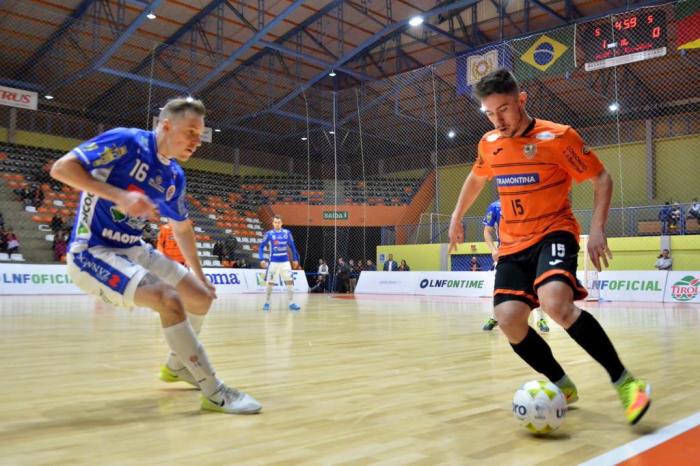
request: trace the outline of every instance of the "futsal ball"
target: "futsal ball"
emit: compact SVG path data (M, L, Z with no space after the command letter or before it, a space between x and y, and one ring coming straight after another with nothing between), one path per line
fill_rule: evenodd
M517 390L513 398L512 409L514 417L526 428L530 431L537 434L544 434L552 432L561 426L566 415L567 407L565 396L557 386L550 382L537 380L527 382Z

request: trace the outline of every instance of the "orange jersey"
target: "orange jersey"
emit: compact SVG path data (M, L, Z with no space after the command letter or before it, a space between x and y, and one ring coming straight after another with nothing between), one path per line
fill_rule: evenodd
M535 244L544 236L555 231L567 231L578 237L580 230L579 224L573 214L569 197L572 179L581 182L598 175L604 168L594 152L589 149L576 131L569 126L542 120L534 120L522 136L509 138L501 137L496 130L485 133L478 146L478 158L471 171L476 175L495 179L502 207L499 228L499 255L507 255L521 251Z
M173 233L172 226L169 224L165 224L161 226L158 236L157 243L157 249L167 257L175 261L183 264L185 263L185 259L180 250Z

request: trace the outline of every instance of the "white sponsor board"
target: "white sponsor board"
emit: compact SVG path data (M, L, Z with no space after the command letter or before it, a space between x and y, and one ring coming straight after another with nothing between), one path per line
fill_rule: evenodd
M416 279L420 272L393 272L371 271L362 271L358 280L355 290L355 294L401 294L410 295L414 294L415 290Z
M696 271L673 271L668 273L664 296L664 302L679 303L700 303L700 272Z
M486 272L419 272L416 281L414 292L417 295L453 296L472 297L491 297L493 293L495 272Z
M20 108L36 110L38 105L38 94L35 92L19 89L1 86L0 87L0 105L10 106Z
M266 271L263 269L242 269L245 275L248 289L248 292L254 293L256 292L260 293L265 292L267 286L265 279ZM294 291L307 293L309 289L306 276L303 270L292 270L291 272L294 283ZM286 287L280 275L273 288L273 292L282 292L286 291Z
M42 265L20 264L0 264L0 295L31 295L54 294L84 294L81 290L74 285L67 273L67 269L65 265Z
M597 289L601 300L610 301L658 302L662 302L666 283L667 272L657 271L604 271L598 273L598 277L589 284L589 292Z
M233 269L211 268L202 268L205 275L216 288L217 295L237 293L249 293L245 275L245 269Z
M75 286L67 273L66 265L4 264L0 264L0 295L46 295L69 294L86 294ZM264 279L265 270L246 269L203 268L204 273L215 286L218 294L247 293L261 293L265 292ZM307 293L309 288L304 271L293 271L295 292ZM281 282L275 285L274 290L280 292L287 290Z

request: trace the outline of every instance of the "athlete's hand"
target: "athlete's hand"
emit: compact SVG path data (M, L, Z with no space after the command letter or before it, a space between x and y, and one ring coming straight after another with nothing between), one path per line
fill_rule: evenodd
M612 259L612 254L607 244L607 240L605 234L601 232L592 233L589 236L587 247L588 253L592 263L597 271L601 272L601 262L606 268L609 267L608 259Z
M299 262L297 261L293 261L292 263L292 267L294 270L298 270L299 268Z
M499 257L499 253L498 249L496 249L491 252L491 253L493 261L494 264L498 262Z
M116 204L121 211L128 216L133 217L142 217L146 218L151 216L154 212L155 206L148 196L140 192L134 191L124 191L121 197Z
M452 218L450 224L448 233L449 239L449 244L448 253L455 251L457 251L458 244L464 242L464 231L461 219Z
M268 264L267 261L264 260L260 262L260 268L263 269L267 268Z

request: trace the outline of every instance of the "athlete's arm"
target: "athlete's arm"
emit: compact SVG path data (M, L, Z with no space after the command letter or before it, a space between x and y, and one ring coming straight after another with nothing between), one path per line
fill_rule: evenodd
M449 251L457 250L457 244L464 241L464 234L463 227L461 222L463 217L483 189L488 178L485 176L478 176L471 171L464 183L458 199L457 204L453 212L449 229L449 240L450 242Z
M294 242L291 232L289 234L289 242L288 246L292 253L293 261L293 265L296 269L299 265L299 255Z
M259 249L259 253L260 267L262 268L266 268L267 266L267 261L264 260L264 252L266 247L269 242L270 244L270 236L269 231L265 233L263 240L260 244ZM272 248L272 246L269 247Z
M210 291L216 299L215 288L204 275L199 258L196 246L196 238L192 224L190 219L186 219L182 221L177 221L169 218L169 222L172 227L173 233L177 244L187 264L190 266L191 270Z
M613 183L611 177L604 168L598 175L590 178L594 186L594 203L593 212L587 248L591 261L599 272L601 269L601 260L605 267L609 267L608 259L612 259L612 254L608 247L605 231L612 194Z
M496 239L495 231L495 227L489 226L484 226L483 235L486 243L491 252L491 254L495 262L498 258L498 248L495 243Z
M129 216L140 217L149 217L154 211L155 206L145 194L138 192L127 191L95 179L82 165L74 154L68 153L56 161L50 170L50 175L55 179L78 190L95 194L99 197L115 203L120 210Z

